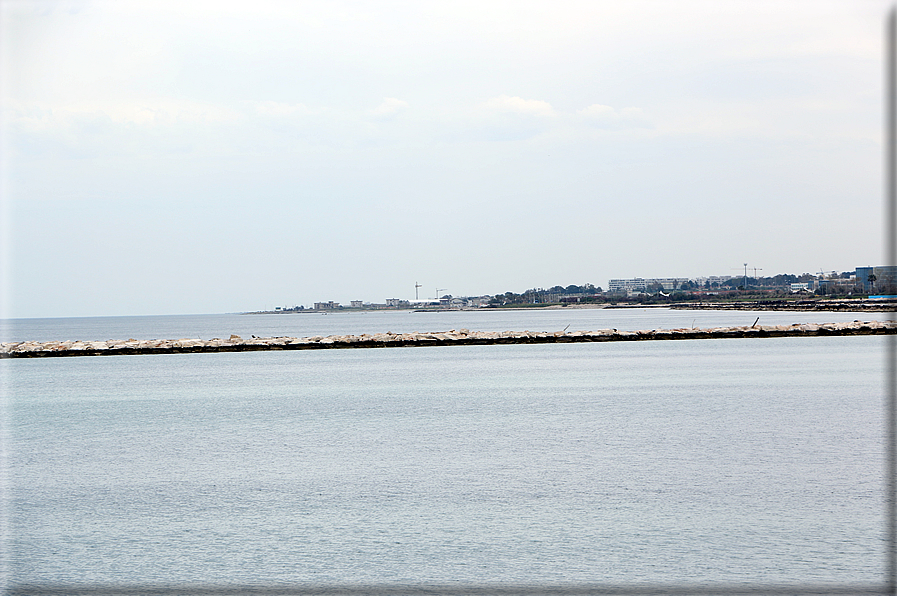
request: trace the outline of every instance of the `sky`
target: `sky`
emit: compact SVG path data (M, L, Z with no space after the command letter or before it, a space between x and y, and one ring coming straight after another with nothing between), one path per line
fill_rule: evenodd
M287 2L167 1L51 2L0 0L0 315L6 318L242 312L331 301L409 299L436 295L472 296L588 282L605 288L612 278L738 275L748 263L749 275L841 271L883 263L883 125L884 25L888 1L543 1Z

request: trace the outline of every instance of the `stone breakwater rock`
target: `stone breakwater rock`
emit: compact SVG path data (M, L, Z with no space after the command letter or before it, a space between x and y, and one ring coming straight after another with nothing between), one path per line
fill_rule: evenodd
M255 338L245 339L233 334L227 339L204 340L189 338L162 340L54 341L41 342L31 341L0 343L0 358L56 357L69 356L223 352L281 350L472 345L560 343L663 340L864 335L897 334L897 321L854 321L842 323L779 325L773 326L727 327L707 329L684 328L636 331L630 332L611 329L594 331L550 332L516 331L492 332L472 332L467 329L420 333L382 333L355 335L316 336L303 338L287 337Z

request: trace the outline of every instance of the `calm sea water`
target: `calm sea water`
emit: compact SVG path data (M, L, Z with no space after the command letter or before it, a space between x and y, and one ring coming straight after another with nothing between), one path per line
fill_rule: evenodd
M546 583L880 583L884 572L883 396L884 342L880 336L424 348L99 357L0 361L5 386L4 437L8 473L4 579L10 583L95 585L157 583L315 584L460 582ZM868 319L868 314L568 311L504 314L505 320L474 318L487 313L307 315L136 318L15 322L12 330L40 339L326 334L461 328L482 329L643 328L742 324L784 316L791 322Z
M221 338L236 334L244 337L307 336L340 334L426 332L466 328L479 331L560 331L569 326L570 331L614 328L629 331L659 328L709 328L721 326L752 325L758 318L761 325L839 322L859 320L881 320L883 313L848 313L752 311L737 312L673 310L662 308L620 309L567 309L552 310L501 310L430 312L414 312L410 311L310 313L251 315L234 314L210 315L61 318L0 320L0 342L21 341L138 339Z

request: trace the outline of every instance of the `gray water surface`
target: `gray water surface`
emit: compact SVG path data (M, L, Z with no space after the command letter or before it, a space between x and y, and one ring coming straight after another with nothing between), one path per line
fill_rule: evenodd
M495 582L510 583L879 583L884 574L883 337L821 337L595 344L482 346L352 351L228 353L0 361L7 388L6 412L9 467L9 577L12 583L107 585L162 582L218 584Z
M466 328L472 331L543 331L616 329L626 331L681 328L709 328L729 326L772 325L800 323L827 323L884 319L884 313L766 311L692 311L663 308L603 309L554 309L453 311L435 312L389 311L334 312L329 314L305 312L284 314L240 314L14 319L0 320L0 342L132 339L139 340L193 338L203 339L226 338L231 335L267 337L288 336L299 337L391 332L396 333L443 331Z

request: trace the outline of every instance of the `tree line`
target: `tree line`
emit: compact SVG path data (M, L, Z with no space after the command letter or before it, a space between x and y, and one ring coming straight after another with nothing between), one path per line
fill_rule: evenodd
M667 290L659 283L647 284L645 293L631 296L605 293L600 286L588 283L582 285L556 286L548 288L532 288L521 293L509 292L494 295L489 304L496 307L507 306L578 303L613 303L626 302L649 304L695 300L699 295L702 300L757 299L782 298L796 295L791 292L791 284L813 282L818 282L820 276L808 273L796 274L782 274L764 277L733 277L727 280L700 285L692 280L683 282L674 289ZM892 280L876 280L874 275L868 278L874 288L864 288L861 283L844 283L854 275L853 271L830 274L813 293L817 295L832 297L838 296L847 297L872 293L897 294L897 284Z

